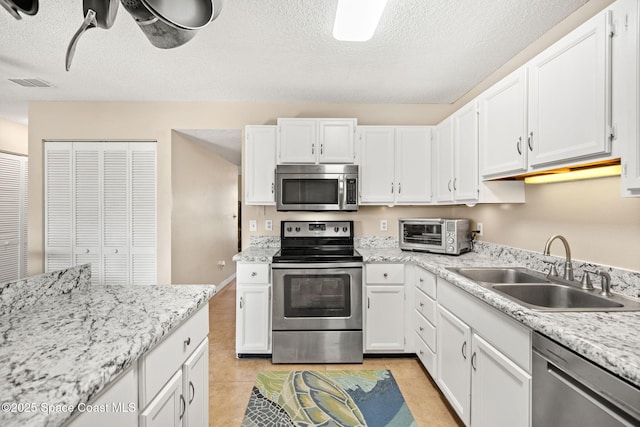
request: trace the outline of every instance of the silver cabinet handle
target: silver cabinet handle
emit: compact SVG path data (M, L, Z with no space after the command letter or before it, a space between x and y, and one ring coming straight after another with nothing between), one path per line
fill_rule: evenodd
M253 271L255 272L251 272L251 277L256 277L257 276L257 272Z
M88 249L86 249L85 253L88 254L90 253L90 250Z
M424 329L421 325L419 328L420 332L424 331Z
M274 192L274 183L271 183L271 191L273 195Z
M324 147L322 143L320 146L320 154L323 155L323 147Z
M527 143L530 151L533 151L533 132L532 130L529 134Z
M191 341L190 337L188 337L185 341L184 339L184 343L186 346L190 345Z
M181 421L186 411L186 403L184 398L182 394L180 395L181 407L181 412L179 417Z
M315 153L315 144L312 144L311 147L311 152L313 156Z
M424 303L422 302L419 303L420 307L424 307Z
M424 280L421 276L421 278L419 278L419 282L422 283L424 282Z
M239 306L241 310L243 307L243 297L240 297Z
M398 183L398 194L402 193L401 192L401 183Z
M471 360L471 364L474 371L478 370L477 369L475 362L476 364L476 353L475 351L472 355Z
M190 405L193 401L195 397L195 388L192 382L190 380L189 382L189 391L191 395L190 400L189 398L189 403Z
M367 307L369 310L370 306L370 299L368 296L367 301Z
M466 348L467 342L465 341L462 346L461 351L464 359L466 360L467 358L466 352Z
M421 356L424 355L424 351L422 350L419 351L419 352Z
M522 155L521 146L522 139L521 135L518 139L516 147L519 154L520 155Z
M394 184L392 181L391 186L391 192L393 195L394 191Z
M451 178L448 182L448 191L451 192L452 190L451 186L452 182Z
M386 273L383 273L383 276L385 279L388 278L388 273L384 272Z
M118 248L117 250L116 248L114 251L115 254L118 254L119 252Z
M453 189L457 191L457 179L456 177L453 181Z

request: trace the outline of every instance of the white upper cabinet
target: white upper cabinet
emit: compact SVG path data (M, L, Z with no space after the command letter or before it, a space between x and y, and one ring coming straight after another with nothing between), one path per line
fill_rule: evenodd
M244 203L247 205L275 205L275 178L276 156L277 130L277 126L246 126L245 131L244 172Z
M356 119L312 119L278 118L278 142L277 147L278 155L277 160L279 164L320 163L354 163L354 138Z
M454 139L454 177L452 185L455 196L455 200L459 202L476 202L479 198L478 146L478 122L477 101L472 101L453 115Z
M527 169L527 79L527 67L521 67L485 92L479 98L479 147L480 173L483 178L496 177L512 174L524 173Z
M453 138L453 118L449 117L443 121L437 126L435 131L436 135L434 139L434 166L435 176L436 198L437 202L454 202L453 183L453 157L454 153Z
M432 197L432 187L431 128L423 126L407 127L379 126L359 126L358 130L360 173L360 203L365 204L422 204L430 202Z
M611 7L612 19L614 27L613 50L612 55L613 67L613 121L615 129L615 144L619 144L624 147L622 151L622 194L626 196L640 196L640 61L640 37L638 9L639 5L637 0L617 0Z
M534 168L586 159L611 152L611 37L610 12L605 12L597 15L531 60L528 65L529 77L529 116L527 141L529 152L529 165Z

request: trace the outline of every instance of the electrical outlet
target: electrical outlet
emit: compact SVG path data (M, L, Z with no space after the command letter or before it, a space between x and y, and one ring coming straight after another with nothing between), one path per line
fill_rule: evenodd
M265 230L268 231L272 231L273 229L273 224L272 220L268 219L269 220L265 220Z
M218 265L219 270L223 270L226 264L226 261L224 260L219 260L217 265Z
M255 220L250 220L249 223L249 231L255 232L256 230L257 232L257 221Z
M388 224L386 219L382 219L381 221L380 219L380 231L387 231L388 229Z
M483 223L479 222L477 224L477 236L482 236L483 234Z

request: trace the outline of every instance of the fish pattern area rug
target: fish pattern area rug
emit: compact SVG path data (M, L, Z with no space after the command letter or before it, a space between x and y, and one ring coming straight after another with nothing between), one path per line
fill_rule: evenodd
M258 374L242 424L243 427L354 427L358 426L377 427L415 427L416 424L390 371L386 370L338 370L334 371L263 371Z

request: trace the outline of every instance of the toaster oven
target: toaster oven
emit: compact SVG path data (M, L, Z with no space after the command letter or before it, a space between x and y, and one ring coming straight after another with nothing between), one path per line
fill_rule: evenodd
M470 219L460 219L424 218L410 219L407 218L403 219L399 219L399 247L403 250L417 251L456 255L470 251L472 247L471 238L470 223Z

